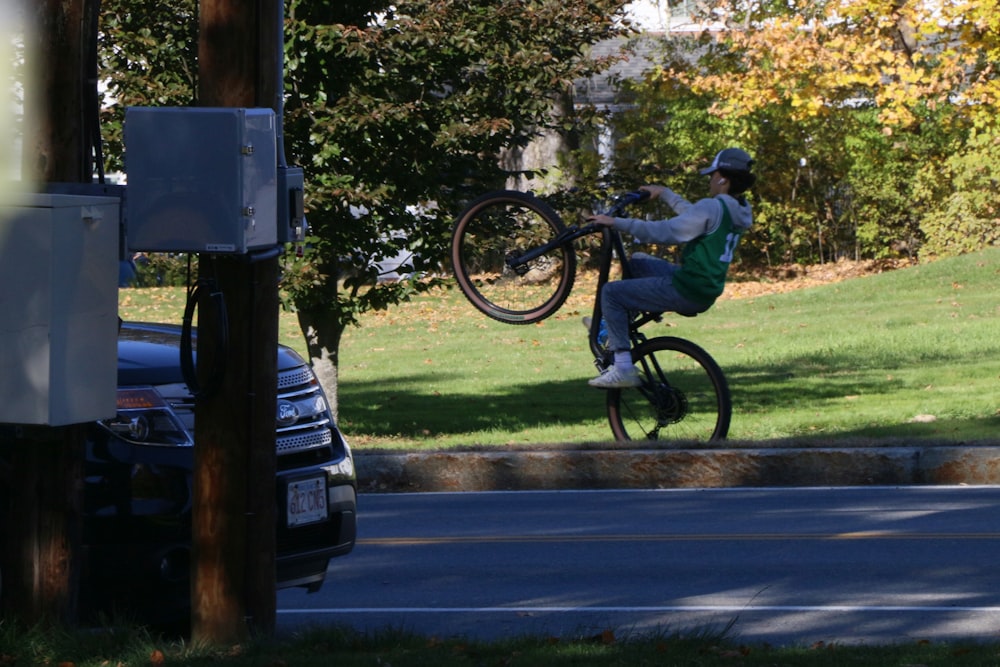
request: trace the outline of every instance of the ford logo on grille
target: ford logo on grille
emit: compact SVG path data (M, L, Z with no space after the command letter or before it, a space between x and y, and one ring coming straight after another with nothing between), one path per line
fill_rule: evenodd
M277 412L277 422L279 426L285 426L293 424L299 419L300 414L296 405L289 401L283 399L278 401Z

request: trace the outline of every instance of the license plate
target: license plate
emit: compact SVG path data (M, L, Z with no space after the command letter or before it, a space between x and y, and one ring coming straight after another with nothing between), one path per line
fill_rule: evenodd
M287 488L287 524L289 528L327 520L328 514L326 481L325 476L321 476L290 482Z

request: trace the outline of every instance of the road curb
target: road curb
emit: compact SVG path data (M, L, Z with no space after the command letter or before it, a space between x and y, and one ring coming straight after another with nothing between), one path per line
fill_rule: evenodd
M491 451L434 451L426 452L362 451L354 452L359 488L362 492L432 492L579 489L716 488L720 487L996 484L1000 482L1000 446L932 445L925 446L732 448L728 449L550 448Z

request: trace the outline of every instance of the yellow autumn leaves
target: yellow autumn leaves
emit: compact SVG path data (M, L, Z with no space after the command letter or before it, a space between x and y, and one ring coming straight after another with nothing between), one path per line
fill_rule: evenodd
M886 125L910 126L919 121L912 111L918 105L931 107L946 102L961 105L973 121L995 117L1000 94L996 65L1000 60L1000 6L994 3L935 0L843 0L818 7L816 2L794 1L789 12L766 17L761 9L750 21L732 22L714 36L735 65L735 70L667 72L663 75L683 79L694 91L713 95L718 101L714 111L720 115L747 114L776 103L788 104L800 118L820 116L838 105L875 102Z

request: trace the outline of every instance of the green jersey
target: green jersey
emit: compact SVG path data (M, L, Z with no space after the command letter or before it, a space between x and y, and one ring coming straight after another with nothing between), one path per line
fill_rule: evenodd
M722 209L722 219L718 227L712 232L696 238L686 244L682 253L682 267L674 274L673 283L680 294L689 300L708 306L712 305L723 292L727 273L737 245L746 228L737 228L733 223L728 207L721 201L717 200Z

